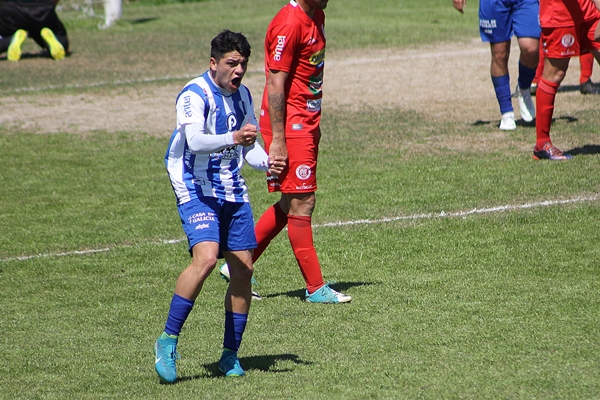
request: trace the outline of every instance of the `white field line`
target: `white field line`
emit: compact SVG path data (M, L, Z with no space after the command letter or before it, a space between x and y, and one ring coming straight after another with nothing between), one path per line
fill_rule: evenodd
M474 48L461 51L418 53L409 50L407 51L390 50L385 56L369 58L368 57L339 59L328 61L328 65L342 66L345 65L357 65L381 62L388 62L398 60L412 59L441 58L448 59L448 58L480 53L485 54L489 53L489 48ZM59 85L51 85L39 87L32 87L18 88L11 91L19 93L26 92L35 92L47 90L52 90L68 88L87 88L111 85L125 85L141 83L163 82L167 81L189 79L196 78L199 74L189 74L187 75L158 77L150 78L108 81L93 82L81 84ZM258 73L263 73L264 69L262 67L248 69L247 73L251 74Z
M588 197L580 197L563 200L549 200L540 202L517 205L506 205L488 208L474 209L466 211L453 212L449 213L442 211L438 213L418 214L377 219L368 219L349 221L343 221L320 224L313 225L313 228L319 228L361 225L379 224L383 223L407 220L414 220L440 218L465 217L480 214L486 214L507 211L512 211L557 205L561 205L595 201L600 200L600 195ZM85 250L81 250L59 253L49 253L0 259L0 262L21 261L38 258L59 257L75 255L84 255L103 252L107 252L119 248L129 248L137 245L118 245L111 248L110 247L99 249ZM141 244L152 244L156 245L165 244L174 244L186 241L185 237L180 239L164 240L160 240L156 242Z

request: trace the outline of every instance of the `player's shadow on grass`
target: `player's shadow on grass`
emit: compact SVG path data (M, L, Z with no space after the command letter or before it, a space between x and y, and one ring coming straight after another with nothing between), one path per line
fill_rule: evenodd
M560 92L580 92L581 88L580 89L580 85L560 85L557 91Z
M342 292L346 292L350 288L358 286L363 286L377 284L374 282L336 282L331 282L331 287L337 291ZM298 289L300 290L295 290L284 292L275 293L264 295L261 294L263 298L270 298L282 296L286 296L292 298L297 298L303 301L305 300L306 289Z
M501 120L477 120L471 125L476 126L491 125L497 127L499 126ZM552 124L553 124L560 120L569 123L577 122L578 120L576 117L568 115L562 115L552 119ZM516 120L516 125L519 127L531 127L535 128L535 118L530 122L526 122L521 119Z
M262 372L277 373L283 373L290 372L294 369L287 365L312 365L312 362L302 360L298 355L292 354L276 354L272 355L267 355L243 357L239 358L241 364L245 371L257 370ZM191 376L185 376L178 378L177 382L187 381L206 378L223 378L224 376L218 367L218 362L211 363L205 364L203 366L208 373ZM282 364L282 367L275 367L279 364Z
M146 18L142 18L127 20L129 23L133 25L142 24L155 21L161 19L158 17L148 17Z
M565 152L573 156L586 155L591 155L600 154L600 145L593 145L589 144L581 147L577 147L569 150Z

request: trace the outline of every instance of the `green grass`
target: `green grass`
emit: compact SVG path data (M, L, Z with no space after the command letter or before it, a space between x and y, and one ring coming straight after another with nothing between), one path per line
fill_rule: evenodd
M314 235L325 278L337 281L336 288L353 296L352 303L340 306L309 305L301 301L304 285L284 234L276 238L257 264L257 289L265 299L254 303L239 357L248 374L244 379L222 379L216 367L222 341L224 283L216 273L210 276L181 335L178 384L160 386L152 367L152 345L163 326L176 277L190 260L162 160L168 140L130 132L103 132L43 134L0 126L0 350L0 399L128 398L301 399L323 397L337 399L438 398L583 399L598 398L600 367L600 230L598 110L580 110L574 119L557 117L554 126L576 156L571 162L532 162L529 151L535 127L523 126L497 147L490 146L498 129L490 123L464 123L430 120L415 111L370 109L361 113L329 112L324 114ZM20 89L60 85L57 89L25 92L56 95L108 90L74 86L106 81L109 88L128 79L192 73L204 66L205 42L225 25L249 32L259 60L264 25L283 2L278 0L252 2L230 1L154 6L135 4L125 6L124 20L114 29L99 32L92 21L65 18L78 53L52 71L46 59L25 60L15 65L0 60L0 90L3 95L20 96ZM328 8L328 42L334 50L416 46L476 36L476 6L462 17L447 4L382 0L375 6L356 0L332 0ZM256 217L277 198L265 193L264 174L246 169ZM514 208L454 217L445 214L507 205ZM152 87L158 83L136 82L125 86ZM139 24L131 21L155 16L161 18ZM192 38L203 46L187 48ZM231 19L231 9L243 17ZM543 206L542 201L566 202ZM84 60L89 70L78 71ZM197 25L205 16L206 27Z

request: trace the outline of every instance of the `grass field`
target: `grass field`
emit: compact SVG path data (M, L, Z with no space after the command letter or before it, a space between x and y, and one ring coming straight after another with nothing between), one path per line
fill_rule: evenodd
M222 341L224 283L216 273L209 278L181 335L178 384L160 385L152 367L152 344L162 329L177 275L190 261L162 160L170 132L86 129L72 123L77 113L67 107L54 118L65 121L61 132L45 131L43 119L32 129L29 124L0 123L0 399L191 398L224 399L362 399L415 398L600 399L600 176L599 99L574 93L561 93L553 129L575 157L569 162L533 162L530 157L536 128L526 124L500 138L490 113L463 118L437 118L420 109L360 105L359 110L328 106L337 99L325 96L314 236L326 280L337 280L336 288L354 297L352 303L335 307L302 303L304 285L285 235L278 236L256 265L257 289L264 299L254 303L239 357L248 374L244 379L224 379L216 369ZM51 103L68 99L108 98L180 87L205 67L209 40L223 27L244 31L254 45L251 69L260 70L261 44L267 24L284 0L227 0L165 5L128 4L116 28L97 30L99 20L71 11L61 14L71 38L74 53L61 63L36 56L35 44L26 41L26 58L15 64L0 58L0 111L19 101L42 112ZM453 43L463 49L477 40L477 6L470 3L465 16L436 1L332 0L327 9L328 47L334 55L389 49L396 51ZM277 199L266 193L263 173L245 170L256 217ZM175 89L166 104L173 105Z

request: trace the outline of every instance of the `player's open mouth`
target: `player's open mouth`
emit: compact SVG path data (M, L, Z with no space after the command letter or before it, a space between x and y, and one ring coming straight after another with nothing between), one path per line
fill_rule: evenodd
M238 87L241 85L241 80L243 79L239 78L233 78L231 82L233 86L237 88Z

